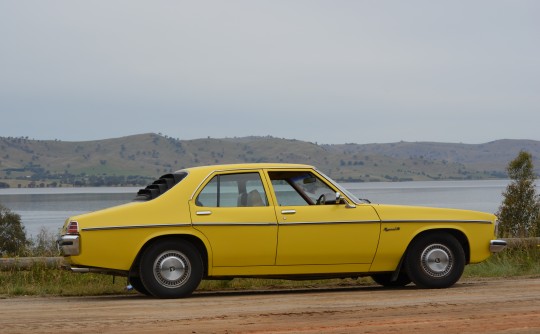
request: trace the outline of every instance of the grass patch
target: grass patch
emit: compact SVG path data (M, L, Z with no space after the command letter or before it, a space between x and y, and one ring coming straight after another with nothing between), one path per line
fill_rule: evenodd
M43 296L78 296L93 295L116 294L126 293L126 279L122 277L116 277L113 282L113 276L94 274L76 274L65 270L46 268L40 265L35 265L29 270L18 270L14 269L0 272L0 296L20 296L24 295Z
M493 255L488 260L478 264L469 265L465 267L464 277L506 277L517 276L540 275L540 245L529 244L529 245L524 244L517 247L509 248L499 253Z
M13 269L6 271L0 271L0 298L15 296L89 296L115 294L136 294L136 291L126 291L127 279L123 277L113 277L108 275L94 274L79 274L59 269L51 269L39 264L34 264L30 270L21 270ZM496 254L486 261L479 264L466 266L463 278L535 276L540 275L540 246L534 245L524 245L522 246L508 249L500 253ZM269 279L258 279L240 278L229 280L205 280L200 284L198 291L268 290L275 289L318 289L336 287L349 287L375 284L369 277L356 279L334 279L301 281Z

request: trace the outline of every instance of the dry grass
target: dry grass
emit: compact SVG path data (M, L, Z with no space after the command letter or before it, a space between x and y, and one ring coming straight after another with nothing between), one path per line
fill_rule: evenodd
M36 263L30 270L18 270L14 269L0 272L0 296L19 296L23 295L44 296L78 296L137 293L126 289L127 281L125 277L115 277L97 274L76 274L65 270L48 268ZM464 278L488 277L535 276L540 274L540 246L531 245L506 250L493 256L488 260L480 264L466 266ZM202 282L198 290L203 291L259 290L272 289L307 289L367 285L375 284L367 277L356 280L350 279L339 279L300 281L260 279L207 280Z

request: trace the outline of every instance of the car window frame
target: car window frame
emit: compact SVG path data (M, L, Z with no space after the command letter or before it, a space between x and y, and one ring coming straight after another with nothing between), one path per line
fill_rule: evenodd
M224 170L214 171L208 174L196 189L191 198L196 206L200 208L215 208L224 209L255 208L268 207L273 206L270 195L270 190L267 184L266 177L262 171L257 169L246 169L244 170ZM264 193L260 194L262 198L265 205L261 206L209 206L199 205L198 198L205 188L213 181L215 177L219 176L232 175L237 174L258 174Z
M277 173L281 172L286 173L308 173L310 174L329 188L334 194L339 191L341 191L341 188L336 186L335 182L330 182L326 176L315 169L267 169L265 170L269 185L272 187L272 195L274 199L276 206L314 206L317 204L302 190L298 191L298 185L293 182L289 182L289 180L284 178L290 186L294 189L301 198L305 200L307 205L280 205L276 190L272 181L271 173Z

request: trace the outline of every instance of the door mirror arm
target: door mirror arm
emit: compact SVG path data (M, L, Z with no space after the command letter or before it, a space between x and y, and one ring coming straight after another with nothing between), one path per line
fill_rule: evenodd
M339 204L345 204L345 207L350 209L351 208L356 208L356 205L352 204L345 199L341 194L340 192L336 192L336 203Z

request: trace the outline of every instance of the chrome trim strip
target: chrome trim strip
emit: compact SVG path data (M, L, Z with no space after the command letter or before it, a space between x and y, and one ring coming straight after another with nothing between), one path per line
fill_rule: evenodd
M261 174L265 175L266 170L293 170L303 169L312 171L316 170L313 166L304 164L292 164L289 166L286 164L282 166L269 166L263 163L260 163L260 166L253 166L247 167L233 166L236 164L228 165L223 165L224 168L215 169L211 170L209 174L205 176L201 182L197 186L191 195L189 200L193 200L195 194L206 181L209 177L215 173L221 173L225 172L230 173L228 172L234 173L238 171L240 172L251 171ZM251 165L255 165L259 163L254 163ZM185 171L184 169L178 171Z
M466 223L487 224L491 224L491 221L477 220L431 220L428 219L424 220L386 220L380 221L376 220L358 221L344 221L322 222L281 222L279 226L290 225L314 225L319 224L323 225L338 224L357 224L388 223Z
M100 273L107 274L116 275L120 276L125 275L126 272L121 270L107 269L103 268L91 267L79 267L67 266L65 269L71 270L72 272L77 273Z
M487 220L449 220L427 219L418 219L416 220L382 220L381 223L430 223L428 222L437 223L467 223L486 224L491 224L494 222Z
M178 224L161 224L143 225L139 225L117 226L94 227L82 228L82 231L90 231L105 230L126 229L147 228L154 228L175 227L189 227L193 226L189 223L180 223Z
M372 224L376 223L378 224L381 222L377 220L368 221L370 220L367 221L342 221L322 222L282 222L281 221L280 226L303 225L330 225L359 224Z
M195 195L197 192L206 181L207 180L213 175L217 173L229 173L233 174L237 172L240 172L253 171L253 173L258 173L260 176L261 172L267 167L260 166L262 167L246 167L230 168L215 169L211 170L195 188L190 197L190 201L194 199ZM273 167L276 168L285 168L283 167Z
M200 226L273 226L278 224L274 222L264 222L256 223L258 222L242 223L224 223L214 222L212 223L194 223L164 224L142 225L116 226L92 227L82 228L81 231L90 231L124 229L149 228L183 227ZM427 219L423 220L386 220L380 221L376 220L356 221L343 221L321 222L283 222L279 223L280 226L301 225L319 225L342 224L362 224L385 223L428 223L426 222L435 223L462 223L485 224L492 224L492 221L476 220L432 220Z
M212 170L210 173L206 175L203 179L194 189L189 199L189 201L193 201L196 193L202 186L206 181L214 172Z
M91 268L89 268L73 267L68 268L73 272L76 273L92 273L90 272L98 273L104 271L102 270Z
M255 222L249 223L223 223L215 222L213 223L193 223L194 228L195 227L202 226L277 226L277 223L273 222L263 222L259 223Z

